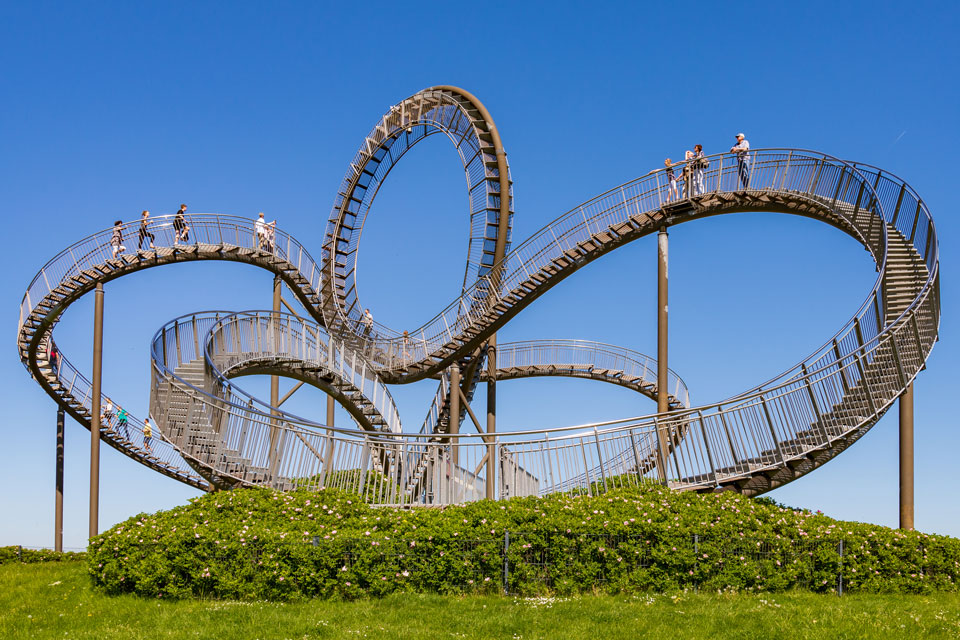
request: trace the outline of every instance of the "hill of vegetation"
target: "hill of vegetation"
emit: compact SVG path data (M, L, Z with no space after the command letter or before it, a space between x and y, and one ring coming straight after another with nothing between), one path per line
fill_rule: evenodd
M384 595L395 592L557 594L685 589L773 591L800 588L823 592L839 589L877 593L924 593L956 590L960 570L960 539L832 519L817 513L780 506L767 499L751 499L732 493L710 494L675 493L656 485L588 496L568 494L471 503L441 508L374 508L359 501L357 495L330 490L281 493L256 488L213 493L171 510L135 516L93 539L87 559L94 583L109 593L133 593L150 597L210 596L237 599L351 598Z

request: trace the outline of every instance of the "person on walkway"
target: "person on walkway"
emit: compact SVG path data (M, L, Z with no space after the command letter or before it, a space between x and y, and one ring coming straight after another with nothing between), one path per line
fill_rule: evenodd
M694 161L694 152L689 150L685 150L684 165L682 170L682 174L684 197L688 198L692 196Z
M670 158L666 158L664 162L667 182L667 201L679 198L679 192L674 167Z
M112 420L114 416L114 409L113 404L111 399L106 398L106 403L103 411L101 417L101 424L109 427Z
M150 442L152 437L152 429L149 418L144 419L143 433L143 437L144 447L146 451L151 452Z
M705 170L708 166L708 161L703 152L703 148L701 144L696 144L694 148L693 157L693 195L701 195L705 192L704 185L704 174Z
M59 376L60 368L60 363L61 363L59 351L52 339L49 342L48 360L55 375Z
M129 416L127 411L123 408L117 405L117 424L118 434L120 429L123 429L123 434L125 439L129 440L128 421Z
M371 313L368 308L364 310L364 314L362 319L364 335L365 338L369 338L372 332L374 321Z
M112 249L112 257L116 258L118 254L125 252L126 250L125 246L123 246L123 224L122 220L117 220L114 224L113 230L110 241Z
M409 334L407 330L404 330L402 336L402 358L405 360L411 356L409 349Z
M740 187L744 189L748 188L749 184L749 151L750 147L749 143L745 138L745 134L741 132L736 135L737 143L729 151L737 154L738 170L738 175Z
M148 229L149 221L149 211L144 210L141 217L141 221L139 229L139 236L138 249L142 249L142 244L145 239L149 238L149 248L153 249L155 237Z
M271 254L275 252L276 222L275 220L266 224L264 236L264 249Z
M187 209L187 204L181 204L179 209L176 213L174 217L173 227L175 231L175 242L179 243L181 242L185 243L189 241L189 228L186 224L184 215Z
M260 212L254 226L255 226L255 232L257 243L257 248L263 250L265 245L267 230L267 224L264 218L264 213Z

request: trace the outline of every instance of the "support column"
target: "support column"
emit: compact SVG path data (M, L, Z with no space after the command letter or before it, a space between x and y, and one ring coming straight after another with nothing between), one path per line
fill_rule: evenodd
M900 475L899 492L899 528L907 530L914 530L914 425L913 402L913 382L900 397L899 402L899 471Z
M658 234L658 316L657 327L658 335L657 358L657 397L658 413L663 414L669 411L668 392L668 234L665 227L661 227ZM657 433L657 442L659 449L659 458L658 471L660 482L666 482L666 464L668 453L663 432L658 420Z
M99 459L100 447L102 367L103 319L103 303L104 291L102 283L97 283L95 291L94 330L91 416L90 494L89 515L89 539L98 535L99 481Z
M327 448L325 454L325 458L323 471L324 475L324 480L322 484L324 487L331 480L333 471L332 468L334 457L334 433L331 429L327 429ZM326 425L333 428L335 419L335 402L332 396L328 395L326 401Z
M274 351L279 350L279 314L281 307L282 281L279 276L275 276L273 284L273 294L272 311L274 312L272 330L274 347ZM271 421L269 457L272 472L279 460L278 443L279 430L277 420L275 419ZM279 376L273 375L270 379L270 398L271 414L275 416L279 413L275 408L279 405Z
M454 363L450 368L450 390L449 394L450 398L449 405L450 409L449 416L449 426L448 433L455 435L459 433L460 401L459 387L460 385L460 373L458 364ZM459 461L459 438L455 438L451 440L451 457L454 468L454 474Z
M63 408L58 405L57 414L56 451L55 494L55 532L54 543L55 551L59 552L63 550L62 539L63 541L63 499L64 455L64 434L65 412Z
M486 474L485 497L490 500L495 499L496 468L495 461L496 404L496 374L497 370L496 357L496 334L492 334L486 344L487 368L487 409L486 430L487 436L486 457Z

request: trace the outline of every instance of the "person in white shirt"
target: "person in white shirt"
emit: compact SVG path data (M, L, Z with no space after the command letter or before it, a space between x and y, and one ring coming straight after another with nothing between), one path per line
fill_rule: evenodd
M109 427L111 422L114 415L114 411L113 404L111 399L107 398L105 407L103 413L101 417L101 424Z
M264 218L264 213L260 212L255 223L255 233L257 241L257 247L262 250L266 248L268 241L268 224ZM271 224L275 224L275 220L274 222Z
M693 195L702 195L704 192L704 173L708 163L703 152L702 144L696 144L694 148L693 157L693 182L694 186Z
M749 157L748 153L750 148L749 142L745 138L745 134L741 132L736 135L737 143L730 150L731 153L737 153L738 169L738 174L740 187L746 189L749 185Z
M362 321L364 326L364 337L369 337L372 331L373 327L373 318L371 313L369 309L365 309L364 314Z

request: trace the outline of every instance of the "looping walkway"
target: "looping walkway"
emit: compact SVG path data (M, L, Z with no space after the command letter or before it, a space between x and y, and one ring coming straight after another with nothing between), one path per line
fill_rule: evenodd
M100 431L108 444L168 476L203 489L253 485L290 489L297 486L337 486L361 490L370 502L440 504L482 498L489 473L500 498L658 480L678 490L734 490L755 496L813 471L861 437L912 384L936 342L940 318L938 244L934 224L924 203L905 182L879 169L804 150L760 150L749 154L749 188L743 186L734 154L709 155L703 193L670 201L663 170L621 185L560 216L508 252L511 207L499 194L512 189L504 152L489 114L472 95L450 87L437 87L410 97L384 115L351 163L330 218L319 264L294 238L277 229L275 249L260 248L252 221L218 214L187 215L192 241L179 245L170 216L151 220L155 249L112 254L109 228L73 244L48 262L30 284L21 305L18 344L21 360L47 393L89 429L92 403L90 381L62 354L54 367L47 354L62 310L99 284L143 269L200 259L250 263L278 275L308 311L308 319L277 312L203 312L173 320L158 331L152 345L151 415L157 421L152 451L143 446L142 421L132 416L125 430L112 419ZM558 375L603 380L656 398L656 367L648 357L617 347L577 341L539 341L498 345L495 375L483 367L485 341L525 307L581 267L627 243L666 227L739 210L798 214L830 224L858 240L872 254L880 275L855 316L812 354L764 384L719 403L691 407L685 385L672 373L670 412L616 422L487 435L467 405L455 419L475 422L477 432L451 432L449 365L461 365L465 398L483 380ZM433 132L448 135L461 155L471 199L471 234L463 293L432 319L406 335L379 325L364 327L354 279L360 233L379 186L405 151ZM360 429L329 426L271 407L241 390L237 378L252 374L283 375L317 387L334 396L348 411ZM441 380L420 432L404 433L387 385L428 378ZM140 222L123 225L131 248Z

